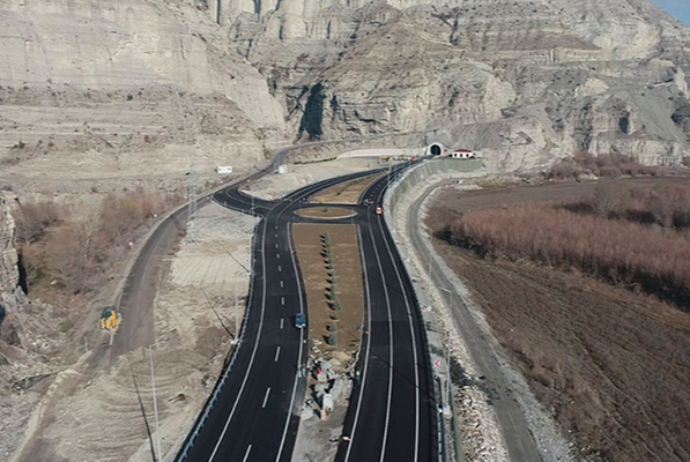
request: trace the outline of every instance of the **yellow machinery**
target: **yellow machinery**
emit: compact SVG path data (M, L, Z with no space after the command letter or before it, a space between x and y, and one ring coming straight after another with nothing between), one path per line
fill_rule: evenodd
M110 343L112 346L113 338L115 333L118 329L121 322L121 315L114 306L110 306L103 309L100 320L101 329L109 331L111 335Z

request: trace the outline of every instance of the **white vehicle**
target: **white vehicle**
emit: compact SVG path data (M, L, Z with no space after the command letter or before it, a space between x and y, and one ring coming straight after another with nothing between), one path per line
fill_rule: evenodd
M215 168L215 172L219 174L228 174L232 173L232 166L218 166Z

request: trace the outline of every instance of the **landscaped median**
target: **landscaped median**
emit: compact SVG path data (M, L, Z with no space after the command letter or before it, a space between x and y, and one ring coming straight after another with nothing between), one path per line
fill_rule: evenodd
M309 354L312 360L323 359L331 363L335 372L342 372L358 349L362 333L363 320L363 289L356 226L341 224L294 224L292 233L303 279L307 300Z

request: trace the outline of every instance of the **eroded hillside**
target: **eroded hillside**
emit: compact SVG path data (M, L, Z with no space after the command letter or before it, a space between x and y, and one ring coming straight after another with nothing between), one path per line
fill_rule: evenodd
M426 139L438 137L456 144L481 150L488 165L504 170L543 168L557 158L579 151L608 152L612 150L636 156L644 163L677 163L688 151L688 57L682 49L690 40L689 30L645 0L594 2L503 0L436 2L393 1L383 2L309 2L297 0L261 4L256 12L240 2L231 1L225 21L231 22L231 36L240 52L266 76L273 94L286 108L289 131L310 139L336 138L351 134L420 132Z

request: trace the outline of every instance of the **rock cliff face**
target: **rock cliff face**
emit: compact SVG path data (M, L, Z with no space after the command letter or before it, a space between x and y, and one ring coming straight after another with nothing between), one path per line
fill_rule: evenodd
M0 67L0 161L7 173L29 175L51 174L68 178L78 170L85 176L135 176L178 173L189 169L208 170L220 163L252 164L260 161L267 141L341 138L384 133L419 134L419 141L437 136L452 139L455 145L481 149L488 163L500 169L542 169L557 158L582 150L630 153L646 163L676 163L690 153L689 30L646 0L374 0L125 0L107 3L91 0L7 0L0 8L0 25L6 32L0 39L5 65Z
M141 176L179 172L191 169L209 169L243 153L249 161L263 160L261 143L264 138L281 137L284 126L282 107L269 93L265 79L233 50L229 49L220 29L191 2L126 0L106 3L95 0L44 1L38 0L9 0L0 4L0 27L4 32L0 39L3 61L0 71L0 155L6 172L27 175L49 172L67 178L79 176Z
M15 226L11 212L14 201L13 195L0 192L0 342L13 344L18 342L19 338L12 317L23 297L19 291L18 255L14 245Z

